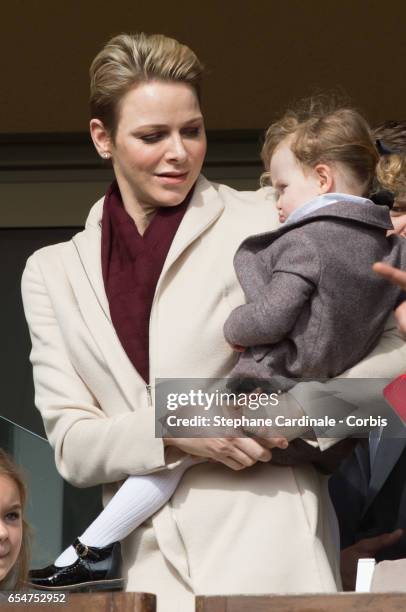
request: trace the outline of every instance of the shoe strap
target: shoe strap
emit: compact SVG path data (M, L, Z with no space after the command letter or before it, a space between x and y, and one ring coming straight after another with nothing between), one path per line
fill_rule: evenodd
M84 544L77 538L72 544L76 552L80 558L95 561L99 560L100 556L97 551L97 548L88 546Z

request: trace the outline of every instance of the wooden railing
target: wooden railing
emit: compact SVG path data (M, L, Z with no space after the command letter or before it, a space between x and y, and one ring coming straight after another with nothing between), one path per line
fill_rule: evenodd
M331 595L279 596L219 596L213 597L197 596L196 601L196 612L400 612L406 611L406 593L392 593L378 594L370 593L364 594L343 593Z
M331 595L277 596L196 596L196 612L404 612L406 608L406 593L370 593L364 594L343 593ZM58 610L62 612L156 612L156 596L148 593L93 593L91 594L74 594L68 595L65 603L42 603L28 604L29 608L33 607L36 612L48 612ZM8 602L4 599L0 599L0 612L26 612L28 603ZM170 611L170 607L166 604L163 608Z
M36 612L54 612L58 610L61 612L156 612L156 596L149 593L135 593L109 592L107 593L75 594L67 594L66 601L59 603L46 602L42 603L16 602L17 601L8 603L6 599L0 599L0 612L22 612L32 608ZM37 592L40 596L45 594Z

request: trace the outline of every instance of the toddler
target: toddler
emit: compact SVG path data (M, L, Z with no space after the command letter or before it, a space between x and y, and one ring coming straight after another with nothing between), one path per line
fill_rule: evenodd
M277 230L246 239L238 249L234 261L237 275L245 293L247 303L234 310L226 321L224 331L227 340L243 352L231 375L234 379L259 383L276 375L278 388L288 389L292 384L290 378L315 378L334 377L358 362L372 350L383 330L387 318L399 299L401 291L373 273L372 264L379 260L400 267L406 265L406 243L397 236L386 237L387 231L393 229L388 208L376 205L367 198L376 172L378 154L367 124L357 111L349 108L326 110L320 107L311 107L306 111L288 113L268 129L262 154L276 197L276 204L282 226Z

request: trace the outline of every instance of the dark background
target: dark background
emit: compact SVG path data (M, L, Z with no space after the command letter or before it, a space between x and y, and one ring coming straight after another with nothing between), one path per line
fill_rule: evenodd
M204 90L204 108L209 130L261 129L293 100L320 88L342 88L366 114L371 122L376 123L388 118L405 118L406 82L404 74L406 43L406 3L402 0L250 0L199 1L133 0L36 0L13 0L2 4L0 47L1 76L0 133L51 132L81 132L87 130L88 68L92 59L110 37L121 32L159 32L175 37L192 47L208 69Z

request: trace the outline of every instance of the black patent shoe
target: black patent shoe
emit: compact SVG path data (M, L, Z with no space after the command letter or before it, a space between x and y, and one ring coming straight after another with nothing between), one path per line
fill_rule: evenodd
M44 590L51 590L85 592L119 590L123 589L124 580L120 577L121 571L121 550L120 543L116 542L108 546L102 548L86 546L77 539L72 544L79 557L73 564L67 566L59 567L52 564L42 569L29 571L29 586L35 589Z

